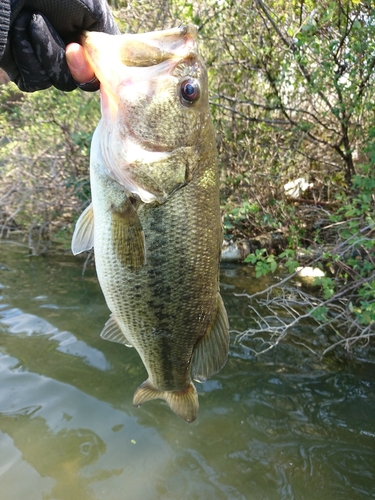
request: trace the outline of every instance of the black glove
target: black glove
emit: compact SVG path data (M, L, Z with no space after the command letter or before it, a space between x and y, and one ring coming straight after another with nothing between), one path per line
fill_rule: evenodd
M101 31L112 34L120 34L108 6L106 0L11 0L11 19L7 45L3 56L0 65L21 90L30 92L47 88L52 85L61 90L70 91L76 88L77 84L71 76L65 57L65 49L67 44L78 40L80 33L85 30ZM97 90L99 86L98 82L90 86L80 86L86 90Z

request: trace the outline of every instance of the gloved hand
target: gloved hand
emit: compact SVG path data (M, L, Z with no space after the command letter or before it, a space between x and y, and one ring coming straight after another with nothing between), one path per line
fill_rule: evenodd
M70 91L76 88L77 84L72 77L69 71L65 56L65 48L68 43L78 41L80 33L85 30L101 31L112 34L120 34L106 0L11 0L11 19L7 45L3 56L0 65L21 90L30 92L47 88L52 85L61 90ZM85 90L97 90L100 84L96 81L91 85L79 85Z

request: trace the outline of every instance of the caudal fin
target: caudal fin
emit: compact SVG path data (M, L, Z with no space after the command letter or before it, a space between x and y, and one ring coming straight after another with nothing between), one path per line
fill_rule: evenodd
M133 404L138 407L141 406L144 402L155 399L162 399L166 401L172 410L179 416L183 418L190 423L196 419L199 407L198 396L195 386L191 382L185 390L181 391L161 391L154 388L150 382L147 379L136 391L133 398Z

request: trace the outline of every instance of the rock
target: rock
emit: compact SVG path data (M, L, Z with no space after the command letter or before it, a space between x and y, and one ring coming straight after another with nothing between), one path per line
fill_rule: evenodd
M295 271L296 271L297 275L296 276L301 279L301 280L305 285L314 286L315 284L315 278L320 277L324 277L325 273L320 269L316 267L313 267L308 266L304 267L297 267Z

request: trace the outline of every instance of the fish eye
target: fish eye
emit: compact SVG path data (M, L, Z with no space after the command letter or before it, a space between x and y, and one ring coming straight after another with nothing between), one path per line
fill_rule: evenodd
M182 104L186 105L190 105L194 103L199 98L200 94L200 87L198 81L194 79L188 79L183 81L180 85L180 96Z

